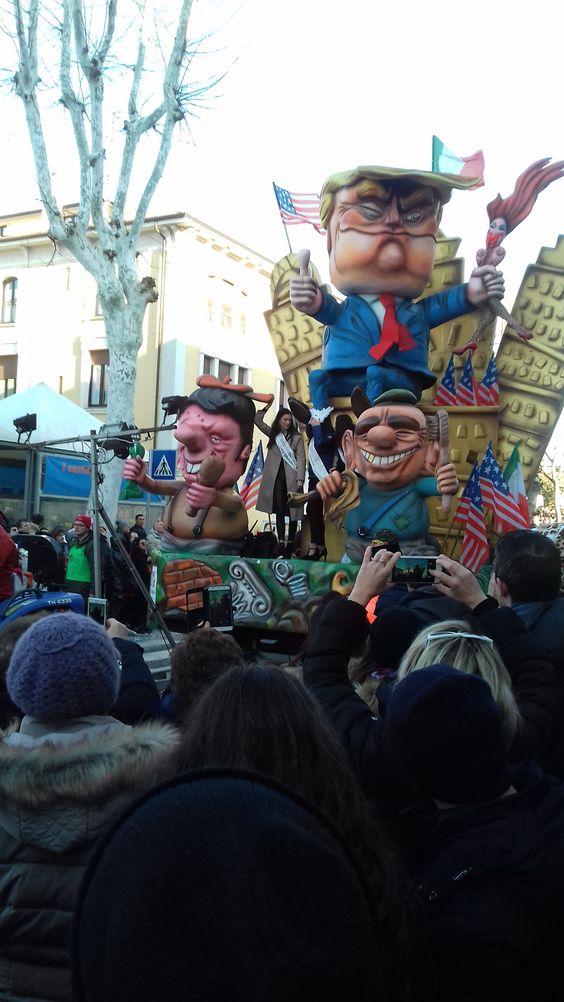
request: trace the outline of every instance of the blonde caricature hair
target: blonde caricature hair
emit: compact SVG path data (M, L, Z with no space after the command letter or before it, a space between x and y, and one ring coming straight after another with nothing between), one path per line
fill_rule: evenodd
M412 671L436 664L446 664L463 672L480 676L489 684L494 699L502 713L504 729L508 745L512 742L521 725L521 716L514 697L510 675L493 643L489 639L474 631L467 621L451 619L438 622L423 629L415 638L401 660L398 671L397 683ZM460 636L440 637L444 633L462 634Z

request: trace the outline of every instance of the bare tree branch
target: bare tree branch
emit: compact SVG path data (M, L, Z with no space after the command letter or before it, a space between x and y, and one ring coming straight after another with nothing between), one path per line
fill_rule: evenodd
M129 230L129 239L132 245L136 245L147 211L148 207L164 169L170 149L174 130L177 120L176 113L172 112L167 115L162 133L158 151L155 159L152 171L139 202L134 220Z
M92 196L90 178L89 161L90 151L85 126L85 109L83 101L79 100L72 85L71 76L71 53L72 45L71 0L65 0L64 4L61 43L60 83L61 87L61 102L68 112L70 117L79 159L80 186L79 210L75 225L82 226L87 226L90 218Z
M177 96L179 80L186 48L186 39L192 0L183 0L172 47L163 82L163 101L146 116L137 115L136 102L137 95L135 73L132 88L135 97L134 114L129 113L129 118L126 124L126 138L114 206L117 218L122 221L125 201L125 192L128 188L137 147L142 134L154 128L162 118L166 116L162 137L154 166L141 199L130 234L132 241L138 236L142 223L141 213L143 205L145 213L158 179L155 175L157 164L161 163L161 174L170 146L173 126L184 118L184 113Z
M90 190L89 208L100 239L105 245L110 232L104 217L104 161L105 157L103 133L103 118L104 96L103 62L111 43L115 26L115 9L116 0L107 0L107 21L105 34L97 51L90 51L90 46L85 26L84 13L81 0L65 0L65 5L72 2L75 47L79 64L89 89L90 101L90 122L91 136L90 149L86 152L79 150L81 165L81 175L84 169L88 170L90 178L89 190Z
M31 142L40 197L49 218L50 229L54 239L61 240L66 236L64 223L53 193L46 146L40 113L37 102L38 67L37 60L37 37L39 0L32 0L29 8L27 38L22 11L21 0L14 0L14 9L18 50L18 68L14 76L15 93L22 99Z

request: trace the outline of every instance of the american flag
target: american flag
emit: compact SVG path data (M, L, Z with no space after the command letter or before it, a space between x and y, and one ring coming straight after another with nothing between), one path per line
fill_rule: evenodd
M475 478L475 475L477 471L477 464L475 462L462 494L459 499L455 513L453 517L453 521L457 521L463 523L467 522L466 521L470 504L469 494L468 493Z
M497 370L494 355L492 354L483 378L477 390L477 403L480 405L495 405L499 403L500 399L499 385L497 381Z
M476 404L476 382L473 371L471 357L469 356L466 361L464 367L456 392L456 404L462 406L472 406Z
M285 225L295 225L305 223L311 224L320 233L324 233L319 214L319 195L312 193L296 193L280 187L273 182L273 186L281 217Z
M493 528L498 533L508 532L519 529L528 528L516 501L510 493L508 485L494 456L491 443L489 443L485 454L479 469L479 478L484 507L493 512Z
M262 443L259 443L246 475L243 485L240 491L240 495L244 503L246 511L254 506L257 500L264 469L264 458L263 454Z
M433 403L439 406L454 406L456 402L455 371L454 366L454 358L452 353L450 359L440 383L434 398Z
M464 496L467 501L467 510L464 522L465 526L460 559L461 564L476 573L487 560L489 555L489 551L480 488L480 481L478 468L475 464L466 486Z

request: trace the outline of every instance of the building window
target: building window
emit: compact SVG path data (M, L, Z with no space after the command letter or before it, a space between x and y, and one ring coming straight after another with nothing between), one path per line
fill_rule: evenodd
M212 375L222 380L226 377L230 377L232 382L239 385L250 385L250 379L251 375L250 370L237 364L221 359L212 357L205 354L201 356L200 369L200 374Z
M94 312L94 318L103 318L103 313L100 300L99 292L97 290L96 294Z
M227 303L223 303L221 309L221 325L224 330L231 330L233 325L233 313L231 305Z
M17 356L0 356L0 400L16 393L17 362Z
M283 380L278 380L278 389L277 394L278 404L278 408L287 407L287 391L286 386Z
M89 407L107 407L107 396L109 380L109 350L90 351L91 362L88 404Z
M2 292L2 301L1 324L13 324L16 320L16 309L17 279L12 277L4 280Z

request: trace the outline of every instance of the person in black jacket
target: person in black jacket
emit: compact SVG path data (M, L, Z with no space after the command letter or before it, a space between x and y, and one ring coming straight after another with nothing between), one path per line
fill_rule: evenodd
M143 650L141 646L128 638L128 629L122 622L109 618L106 624L106 630L119 654L121 665L119 693L112 709L112 716L126 724L134 725L144 721L155 719L160 716L160 697L155 681L143 656Z
M134 537L130 551L131 559L147 591L149 590L151 577L151 562L148 554L146 540ZM148 602L135 582L135 594L130 603L128 622L132 629L140 633L147 633Z
M545 735L542 748L536 748L535 755L547 771L564 778L564 600L557 598L559 584L560 558L557 549L551 541L531 531L520 531L501 537L497 543L488 597L484 596L473 574L455 561L441 555L434 573L436 589L452 600L462 601L486 623L491 623L493 610L497 610L495 620L506 623L505 634L511 657L526 658L528 654L550 660L554 670L554 691L550 697L551 735ZM538 718L539 708L531 704L528 714ZM536 595L537 601L527 600Z
M395 791L387 784L381 765L381 741L384 720L373 717L371 710L356 692L347 672L351 651L366 639L368 632L366 606L373 596L381 593L389 582L393 567L400 555L381 550L373 558L368 546L352 590L348 598L339 596L322 610L308 639L303 661L303 681L317 699L347 750L352 765L366 792L386 811L394 811L399 807Z
M134 525L130 527L129 531L135 533L139 539L146 539L146 532L144 524L145 522L145 516L141 513L136 513L135 518Z
M352 638L356 644L368 631L365 607L373 596L382 592L390 579L398 554L381 551L372 558L368 547L350 597L337 599L319 618L316 628L309 638L303 665L304 682L314 693L348 750L351 760L367 791L386 811L394 813L406 802L405 793L387 775L382 762L382 737L385 719L381 716L375 717L355 690L347 674ZM543 763L546 759L551 742L555 716L554 677L549 663L513 612L508 609L497 610L496 603L485 597L473 575L462 568L471 578L474 597L479 593L480 603L474 602L473 614L466 603L463 607L478 631L493 638L512 679L512 685L524 725L517 735L511 750L512 761L516 762L534 755ZM442 555L438 560L438 577L443 578L441 567L461 567Z
M529 763L512 768L508 765L502 717L485 680L441 664L411 672L393 691L387 711L384 757L389 756L410 784L418 807L403 818L410 871L428 913L431 929L431 953L438 981L437 1002L530 1002L531 998L554 999L560 996L562 976L561 952L564 926L564 785Z

